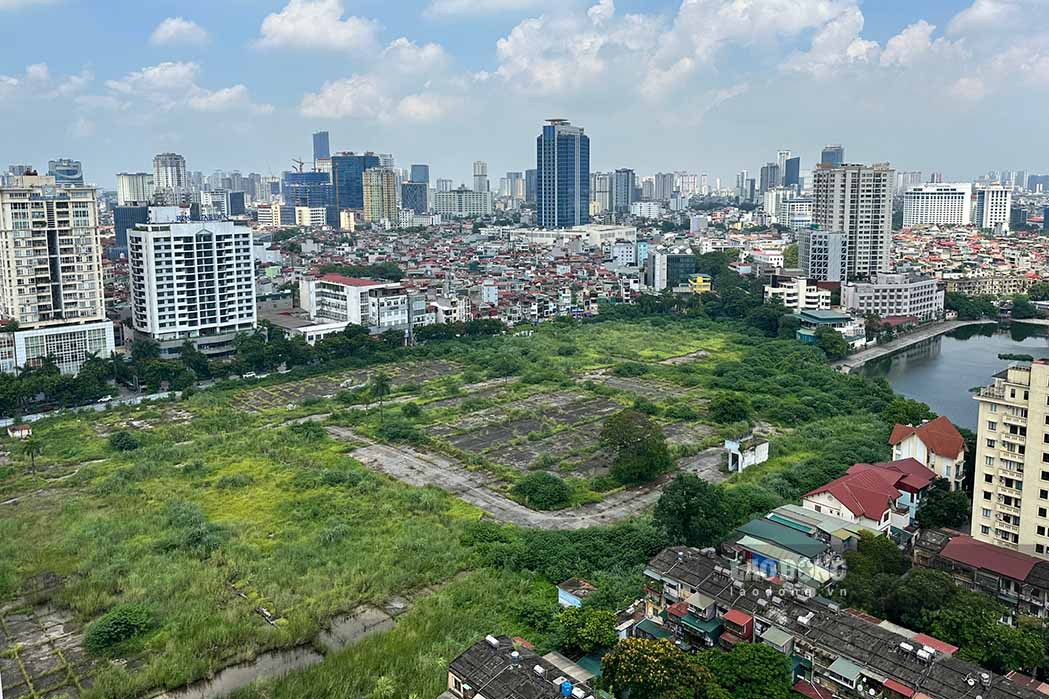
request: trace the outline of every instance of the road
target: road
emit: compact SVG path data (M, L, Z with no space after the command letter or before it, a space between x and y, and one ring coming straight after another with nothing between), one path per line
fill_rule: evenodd
M570 530L610 524L634 516L655 504L670 476L643 487L613 493L600 502L566 510L547 512L531 510L496 491L491 487L499 478L484 471L471 471L454 459L444 455L426 452L407 446L374 443L345 428L329 426L328 431L338 439L369 443L350 452L352 456L367 466L383 472L403 482L419 487L433 485L483 510L496 520L528 527L551 530ZM720 459L721 449L709 450L711 459Z
M851 373L863 367L866 363L900 351L925 341L967 326L992 323L996 321L979 320L975 321L948 321L926 325L891 342L860 351L832 364L836 368L843 373Z

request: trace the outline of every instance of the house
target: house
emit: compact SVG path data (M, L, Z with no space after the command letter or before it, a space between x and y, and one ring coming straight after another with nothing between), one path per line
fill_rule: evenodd
M728 453L728 471L733 472L740 472L750 466L759 464L769 460L769 444L768 440L757 438L752 433L738 439L726 439L723 446Z
M929 421L924 421L918 426L895 424L888 443L893 447L893 458L897 460L908 458L913 458L935 473L937 477L944 478L950 482L952 490L961 489L964 478L965 441L956 427L944 415Z
M996 598L1015 611L1017 615L1034 616L1046 619L1049 615L1049 561L977 540L960 532L944 529L930 529L921 531L914 543L912 558L915 565L939 570L948 574L960 585Z
M682 600L692 616L702 609L711 619L696 617L706 623L722 623L718 646L748 639L778 648L789 658L794 688L802 695L819 699L842 699L860 696L888 699L958 699L962 697L990 699L1045 699L1035 690L956 657L955 647L864 614L846 609L795 586L764 578L751 578L733 568L732 562L691 547L669 547L658 554L646 565L646 618L634 627L634 636L666 638L688 650L697 647L673 620L672 608L680 613Z
M449 664L447 691L441 695L441 699L559 699L566 697L573 699L593 699L595 691L534 652L526 645L504 636L498 637L489 635L466 650Z
M32 427L28 424L23 423L19 424L13 424L7 427L8 436L15 439L26 439L32 436Z
M933 474L913 458L876 464L857 464L849 468L846 475L802 496L802 505L819 513L825 512L849 522L857 522L886 533L891 532L899 536L912 525L922 496L934 479Z
M844 562L840 555L833 553L828 545L816 537L787 524L765 517L757 517L737 528L723 544L723 548L736 565L752 574L772 579L787 580L814 588L819 588L830 582L840 573L844 574Z
M797 505L789 504L778 507L767 514L766 519L784 524L808 535L816 538L828 545L831 551L838 555L857 549L863 534L876 535L884 535L882 531L858 522L850 522L825 512L820 512Z
M815 344L819 341L816 335L818 329L822 327L830 327L841 334L851 348L861 348L866 345L866 332L863 324L854 319L849 314L831 310L824 310L811 309L802 310L797 313L801 326L796 332L796 339L807 344Z
M564 607L581 607L584 600L592 593L596 591L596 587L584 579L578 578L571 578L557 585L558 593L558 603Z

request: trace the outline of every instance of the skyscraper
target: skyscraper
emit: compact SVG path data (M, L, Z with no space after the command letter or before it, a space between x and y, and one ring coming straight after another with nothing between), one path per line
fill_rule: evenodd
M82 186L84 182L81 162L76 160L66 159L57 159L49 161L48 168L48 175L55 178L55 183L60 186Z
M428 185L424 182L404 182L401 186L401 194L402 208L411 210L420 215L425 214L428 209Z
M823 148L820 159L820 163L825 163L833 167L837 167L843 164L845 155L843 145L828 145Z
M895 171L887 164L876 164L869 167L861 165L844 165L831 168L822 162L814 171L814 190L813 221L823 232L840 232L846 234L848 247L847 278L851 280L872 275L880 271L890 271L890 252L892 236L892 199Z
M117 173L117 200L118 206L126 206L134 204L143 204L152 202L154 187L154 176L148 173Z
M321 207L334 207L333 187L328 173L312 171L299 172L295 171L285 171L282 175L281 187L284 204L291 206L316 208Z
M0 334L0 370L11 372L18 367L37 366L48 356L53 356L60 372L74 375L91 354L108 357L114 348L113 325L105 316L100 236L98 226L95 188L74 185L58 186L53 176L11 176L6 186L0 187L0 239L7 242L0 246L0 265L6 272L0 276L0 316L18 322L18 331Z
M975 212L973 223L981 229L993 229L1000 225L1004 231L1009 231L1011 200L1011 188L998 185L989 185L977 189Z
M784 164L783 181L783 186L796 188L800 187L800 157L796 156L787 159Z
M333 197L336 209L364 209L363 177L366 170L380 166L379 156L371 152L361 154L351 153L338 153L331 157Z
M792 154L790 150L781 150L777 152L777 158L776 163L778 167L778 178L774 186L783 186L786 172L786 163L788 159L790 159Z
M330 157L330 144L328 131L320 131L313 134L313 158L315 163L319 160Z
M775 162L770 162L761 168L760 173L760 193L763 193L777 186L780 180L779 171L779 166Z
M175 153L162 153L154 157L154 192L163 203L174 205L178 204L184 193L188 192L189 186L186 169L186 162L183 156Z
M525 171L525 201L528 203L535 203L537 194L537 169L529 169Z
M424 183L428 185L430 181L429 165L425 164L412 164L410 167L410 181L414 183Z
M448 192L452 190L453 185L453 181L449 179L438 178L436 181L436 192Z
M590 142L583 129L563 119L551 119L543 127L537 142L537 224L544 228L561 228L585 224L589 221L590 179Z
M365 220L376 222L384 219L396 225L398 217L396 173L393 168L375 167L364 171L362 186L364 216Z
M632 204L635 200L635 174L632 169L624 168L620 168L615 171L612 176L611 199L611 210L617 213L628 213Z
M654 177L654 187L653 198L659 201L669 201L674 189L674 173L656 173Z
M475 161L473 164L473 191L482 192L486 192L490 191L490 186L488 176L488 167L486 162L482 161Z

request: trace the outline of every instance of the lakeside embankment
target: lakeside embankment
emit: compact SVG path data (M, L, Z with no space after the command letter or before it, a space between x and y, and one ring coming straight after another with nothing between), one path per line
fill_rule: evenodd
M906 349L920 343L961 328L969 326L995 323L997 321L985 320L966 320L945 321L924 326L913 332L909 333L886 344L881 344L860 351L832 364L839 371L843 373L851 373L861 368L867 363Z

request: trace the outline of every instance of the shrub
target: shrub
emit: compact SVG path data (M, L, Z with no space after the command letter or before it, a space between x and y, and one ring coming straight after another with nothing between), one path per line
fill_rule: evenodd
M226 476L224 476L217 481L215 487L221 490L234 489L248 486L254 482L254 478L249 474L240 473Z
M413 424L400 420L388 419L377 428L376 433L379 438L386 441L398 441L416 443L420 443L425 441L424 435L416 429Z
M513 494L523 500L527 506L541 510L551 510L561 508L569 504L573 490L564 480L557 476L546 472L536 472L527 475L515 484L512 489Z
M401 414L407 418L416 418L420 416L422 412L422 410L418 404L413 402L404 404L401 408Z
M154 626L154 619L149 609L140 604L124 604L114 608L102 617L89 625L85 634L85 647L98 656L112 651L122 644L146 632Z
M626 362L620 364L613 368L612 372L615 376L622 377L638 377L648 373L648 367L643 364L636 362Z
M141 445L139 440L136 436L125 430L121 430L110 435L108 441L110 448L115 450L124 452L131 451L138 449Z

